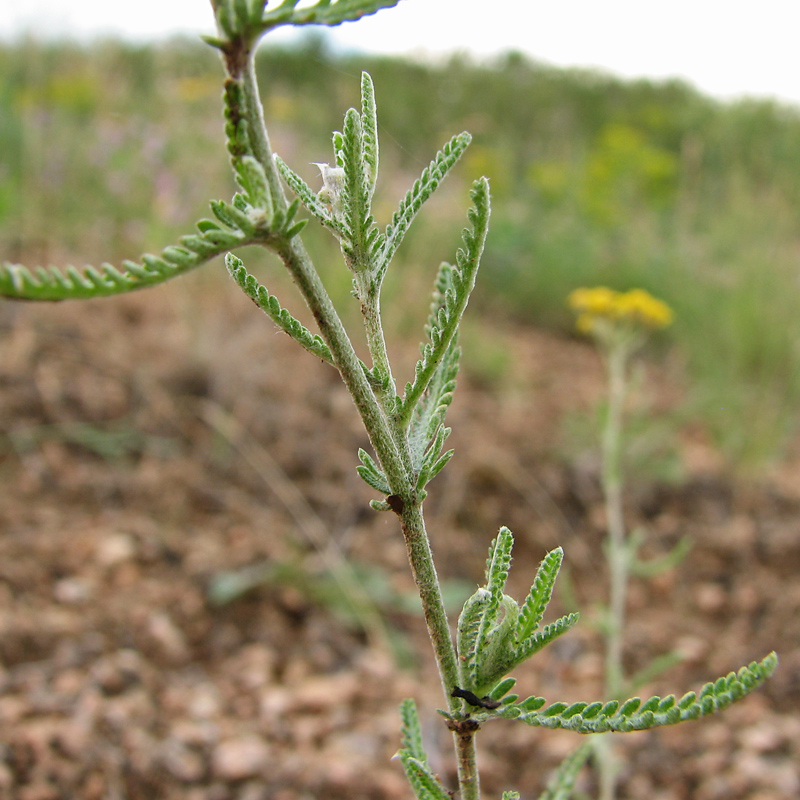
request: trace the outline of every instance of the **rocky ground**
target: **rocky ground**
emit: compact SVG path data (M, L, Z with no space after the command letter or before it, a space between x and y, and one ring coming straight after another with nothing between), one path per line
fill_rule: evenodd
M355 474L356 450L367 442L334 371L298 350L230 286L188 279L155 291L91 303L35 306L5 302L0 314L0 798L108 800L399 800L411 797L397 762L399 701L413 695L421 706L433 765L452 784L451 744L435 708L442 702L421 620L407 609L411 583L395 518L367 508L372 492ZM680 567L631 585L626 656L630 673L674 649L683 660L643 688L641 693L681 693L777 649L782 662L767 686L719 716L672 728L620 737L622 797L645 800L791 800L800 796L800 487L789 467L758 483L732 479L698 430L685 429L676 440L684 471L676 483L639 471L629 494L628 522L647 528L649 555L663 554L688 535L694 546ZM567 459L559 445L567 416L593 407L602 393L601 368L590 345L526 329L492 333L517 362L501 375L502 390L489 390L479 370L462 380L450 418L456 457L431 487L427 515L441 574L455 597L479 583L488 542L502 523L517 535L511 589L522 597L544 552L562 544L568 572L550 615L580 607L584 621L518 673L520 692L566 701L601 697L602 649L593 611L606 593L602 549L604 524L596 458L589 447ZM511 787L534 799L554 765L578 743L577 735L498 724L483 731L479 745L487 798ZM646 382L656 418L680 401L679 382L667 361ZM594 797L595 779L587 769L579 787Z

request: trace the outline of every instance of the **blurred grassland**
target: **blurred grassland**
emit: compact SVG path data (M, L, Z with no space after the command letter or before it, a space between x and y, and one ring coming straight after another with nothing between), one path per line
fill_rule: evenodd
M459 56L434 67L390 58L333 56L316 35L296 49L262 49L259 64L265 110L275 150L314 186L320 182L312 162L332 160L329 131L340 128L344 109L357 104L361 69L374 77L379 105L382 178L375 204L380 223L387 222L396 203L447 138L467 128L475 141L456 171L417 222L387 280L389 319L395 335L415 334L426 308L417 299L426 295L438 261L452 257L463 222L468 182L481 173L490 176L494 199L493 224L476 301L481 317L570 331L572 321L564 299L576 286L603 284L619 289L643 287L675 308L676 322L663 341L673 341L688 370L687 418L699 418L735 466L757 466L779 457L796 431L800 373L800 111L760 100L722 105L679 83L624 82L592 73L543 67L515 53L481 66ZM113 262L159 250L193 228L194 221L209 214L208 199L232 194L220 116L221 69L214 51L199 43L177 40L154 48L102 42L91 47L23 41L0 47L0 257L30 265ZM350 315L349 283L332 242L312 231L308 238L337 304ZM297 314L283 274L257 253L259 277ZM390 301L411 296L412 304Z

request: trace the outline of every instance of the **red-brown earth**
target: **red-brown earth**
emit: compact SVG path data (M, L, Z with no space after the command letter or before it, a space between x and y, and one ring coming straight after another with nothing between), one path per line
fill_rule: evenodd
M399 701L411 695L420 703L432 766L453 785L450 737L435 709L443 703L422 623L403 603L413 589L395 516L370 511L372 492L355 474L356 450L368 446L355 412L334 371L301 351L227 284L210 286L188 279L154 291L111 300L41 306L5 302L0 313L0 798L108 800L399 800L412 796L397 761ZM732 478L698 429L688 427L675 439L684 468L678 483L638 473L627 495L629 525L646 527L648 555L663 555L687 535L694 547L679 567L631 584L625 663L631 673L673 649L683 659L640 691L645 694L683 693L777 649L782 663L767 685L720 715L672 728L615 737L623 760L620 797L639 800L791 800L800 796L800 487L789 467L757 482ZM602 369L590 344L521 328L492 332L496 347L514 356L491 390L478 369L462 378L449 418L456 457L429 488L428 523L442 578L474 588L480 581L488 543L502 523L517 535L510 589L522 598L545 551L561 544L568 573L548 618L578 606L583 622L518 672L518 691L554 700L602 699L602 639L591 623L606 592L598 461L590 447L568 459L560 447L565 416L588 411L603 395ZM535 798L555 764L581 740L576 734L494 723L478 737L485 796L513 788ZM332 578L343 554L359 566L360 580L371 586L383 623L364 611L361 624L337 611ZM649 365L644 390L655 419L680 405L680 370L668 361ZM246 577L262 569L273 577L224 604L214 604L209 592L227 572ZM578 786L594 797L596 779L586 769ZM403 666L386 644L387 635L406 651Z

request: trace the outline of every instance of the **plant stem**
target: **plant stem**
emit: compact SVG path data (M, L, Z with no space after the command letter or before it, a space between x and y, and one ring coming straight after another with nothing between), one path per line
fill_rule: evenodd
M296 236L290 240L282 240L274 244L274 248L292 276L317 323L321 336L330 349L336 366L355 403L362 418L373 446L393 492L403 495L408 494L409 476L387 420L365 376L362 364L355 351L338 314L300 238ZM264 168L275 208L286 210L287 204L273 156L263 114L255 71L254 54L250 53L242 73L230 77L242 81L249 138L253 154Z
M393 402L396 391L381 321L380 298L380 282L372 275L372 268L363 273L356 275L355 279L358 291L368 347L373 360L373 368L376 374L384 375L388 380L390 398Z
M390 425L366 377L362 363L358 357L339 317L308 255L298 237L294 237L291 241L280 243L276 249L293 278L316 321L322 338L330 348L334 363L354 401L393 493L399 495L406 503L413 502L411 478L406 468L403 455L396 442Z
M475 731L471 730L454 731L458 768L458 774L460 793L460 800L480 800L480 785L475 748Z
M404 508L400 514L401 524L410 565L422 602L425 621L436 659L443 690L450 714L459 715L461 711L461 701L451 696L452 690L458 683L457 659L428 537L425 527L421 504L416 503ZM460 800L480 800L480 786L476 755L475 738L478 727L472 720L452 721L450 727L453 732L457 762Z
M608 390L608 407L602 442L602 479L608 529L607 558L609 566L610 594L606 638L605 677L606 696L610 699L620 699L624 689L624 679L622 659L624 621L628 574L628 561L622 499L622 423L626 389L626 370L629 351L625 342L616 341L609 344L607 351ZM617 767L612 742L605 737L598 737L595 752L600 774L600 800L615 800Z
M284 209L288 206L278 171L275 163L265 122L258 86L255 65L255 50L247 58L247 65L242 76L243 87L246 100L246 107L245 112L247 120L249 137L253 155L261 164L265 171L270 193L275 207Z
M421 503L416 496L414 475L411 468L406 428L388 412L387 398L377 398L342 323L300 238L296 236L290 240L280 240L272 245L292 276L317 323L321 336L330 349L335 364L355 403L392 492L398 499L396 510L400 519L410 565L421 598L426 625L433 648L449 712L457 716L461 710L461 701L450 696L458 681L457 659L423 516ZM243 82L251 147L266 172L275 207L285 209L287 205L272 154L262 112L252 54L244 71ZM454 732L461 800L479 800L480 792L474 741L476 729ZM377 293L368 293L364 313L370 348L375 363L392 381L380 319Z
M626 389L627 348L623 345L612 345L608 354L608 411L603 437L603 484L608 530L608 557L610 576L610 601L606 659L606 690L610 698L618 699L624 688L624 679L622 669L622 637L627 589L628 563L622 497L622 468L621 461L622 439L622 420Z
M461 703L457 698L450 697L453 687L458 684L457 660L428 537L425 527L421 506L417 504L406 504L400 515L401 525L413 576L422 601L424 617L436 658L443 690L447 699L449 713L456 714L460 711Z

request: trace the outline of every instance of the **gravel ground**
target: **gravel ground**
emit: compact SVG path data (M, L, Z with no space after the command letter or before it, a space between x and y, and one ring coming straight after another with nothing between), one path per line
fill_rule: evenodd
M447 732L434 709L442 702L421 621L406 609L412 587L395 519L368 509L371 492L355 474L356 448L367 445L351 404L331 369L300 352L230 287L189 279L149 293L82 304L0 306L0 779L0 798L20 800L185 798L189 800L398 800L411 797L394 754L399 744L397 706L408 695L420 703L433 766L451 783L453 762ZM682 660L641 690L643 694L683 693L776 649L782 662L768 685L716 718L616 739L624 761L620 797L640 800L792 800L800 795L800 486L790 465L757 484L732 479L698 430L686 429L674 441L684 464L681 481L666 483L641 471L629 494L629 522L647 528L649 554L663 554L687 535L693 549L679 568L631 583L626 658L630 674L673 649ZM462 380L449 420L456 457L431 487L427 516L441 574L456 595L480 582L488 542L502 523L517 535L511 589L523 596L541 556L562 544L568 573L550 614L581 608L583 623L518 672L520 692L568 701L601 698L602 646L593 621L606 589L602 550L604 522L596 459L587 448L567 460L559 446L564 419L592 406L603 392L600 365L589 345L523 329L491 333L515 363L501 375L503 391L489 391L478 369ZM579 742L574 734L497 724L483 732L478 744L487 797L510 787L535 798L555 764ZM668 362L649 368L646 399L658 415L681 402L677 368ZM358 585L369 588L373 605L350 613L334 580L344 556L357 565ZM596 779L586 770L579 787L593 796Z

